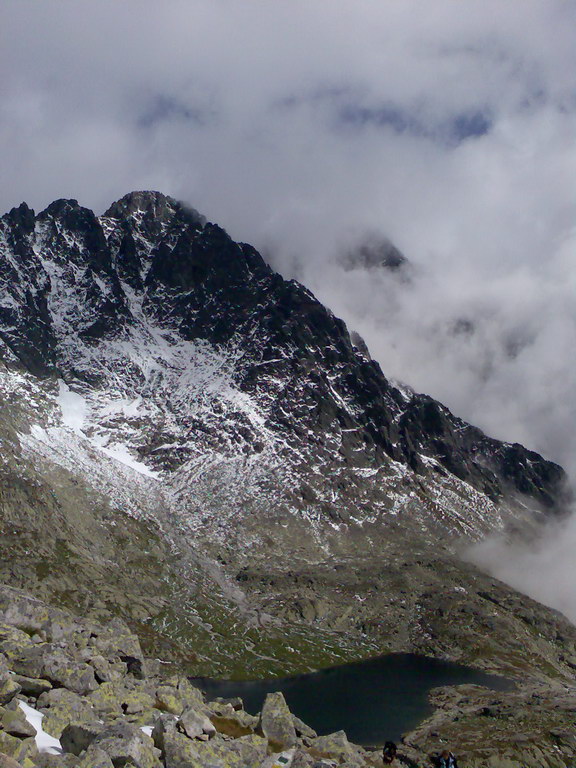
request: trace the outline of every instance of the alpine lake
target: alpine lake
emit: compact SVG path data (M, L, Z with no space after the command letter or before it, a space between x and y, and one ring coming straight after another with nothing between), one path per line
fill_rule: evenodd
M244 681L222 680L207 678L191 678L192 682L203 690L209 699L241 697L246 711L254 715L261 710L266 694L276 691L283 693L291 712L322 735L343 729L351 741L364 746L379 746L389 740L396 741L433 713L428 700L428 692L436 687L466 684L476 684L497 691L511 690L515 686L510 680L459 664L413 654L390 654L378 658L317 671L292 677Z

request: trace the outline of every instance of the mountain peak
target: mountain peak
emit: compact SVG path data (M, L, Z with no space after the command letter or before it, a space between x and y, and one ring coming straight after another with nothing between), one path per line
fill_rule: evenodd
M153 472L192 474L191 456L198 462L248 460L266 466L260 454L267 445L268 466L263 482L274 484L278 508L286 507L300 514L312 507L321 515L367 517L376 510L385 515L419 483L410 473L423 477L451 513L461 526L460 501L444 484L456 484L463 498L479 492L498 518L500 504L514 505L516 493L552 509L560 502L564 476L560 468L490 439L429 398L405 395L389 383L376 362L354 347L344 323L336 318L303 287L274 273L251 246L234 242L218 225L208 224L196 211L157 191L134 191L117 200L101 218L72 200L55 200L33 223L33 214L2 218L5 246L0 252L0 338L28 370L56 373L73 388L91 383L94 401L116 398L117 389L158 415L157 422L170 425L165 436L152 422L132 435L130 449L149 461ZM362 262L392 267L403 259L388 242L359 253ZM428 489L412 515L426 526L436 513ZM111 442L117 426L104 419L91 427ZM482 514L469 512L477 529L486 526ZM256 492L250 504L269 503ZM220 382L215 390L209 372Z
M346 270L365 269L369 270L376 269L384 269L393 272L400 272L408 267L409 261L393 244L389 239L381 236L369 235L354 247L350 248L342 257L342 264Z
M160 192L143 190L129 192L111 205L105 213L103 217L124 220L129 217L133 218L138 215L146 219L150 219L162 224L167 224L179 215L196 223L205 224L205 219L196 210L177 200Z

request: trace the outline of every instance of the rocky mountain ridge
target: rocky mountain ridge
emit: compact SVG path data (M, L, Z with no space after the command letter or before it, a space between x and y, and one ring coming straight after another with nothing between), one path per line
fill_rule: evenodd
M398 465L406 470L462 480L495 504L521 493L526 503L551 508L562 499L563 470L520 446L500 443L459 419L431 398L397 389L387 381L376 362L364 358L352 345L345 327L303 287L274 273L251 246L234 243L220 227L205 222L199 214L158 193L132 193L111 206L101 219L74 201L57 201L37 216L24 204L2 218L0 333L6 362L16 360L34 375L58 377L81 394L83 389L100 390L110 402L121 394L145 402L161 393L168 413L152 414L177 423L162 425L161 436L140 434L138 445L128 445L154 471L177 471L201 451L252 458L264 452L268 442L292 464L306 465L315 454L329 472L323 472L323 486L329 484L329 474L343 475L343 481L322 495L302 481L287 503L302 508L307 501L338 518L340 506L357 507L358 489L347 495L341 489L360 475L369 487L368 470ZM110 429L98 413L93 428ZM236 409L227 420L221 409Z

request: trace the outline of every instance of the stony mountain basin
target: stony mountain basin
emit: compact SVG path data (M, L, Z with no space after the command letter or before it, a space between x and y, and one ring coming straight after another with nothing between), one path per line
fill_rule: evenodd
M321 735L344 730L352 741L362 745L382 745L388 740L398 741L403 734L413 729L432 714L433 710L429 700L429 691L442 686L472 684L498 691L514 690L515 684L507 678L485 673L468 666L415 654L397 653L290 677L243 681L206 678L191 678L192 682L201 688L208 698L241 698L247 711L254 714L260 711L268 693L281 691L293 713L316 730Z

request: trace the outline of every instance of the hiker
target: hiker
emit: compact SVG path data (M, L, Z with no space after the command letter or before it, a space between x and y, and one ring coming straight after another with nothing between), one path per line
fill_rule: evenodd
M445 749L440 755L437 764L438 768L458 768L457 761L453 753Z
M396 757L397 753L397 748L395 742L387 741L384 746L383 751L383 761L384 765L391 765L394 761Z

